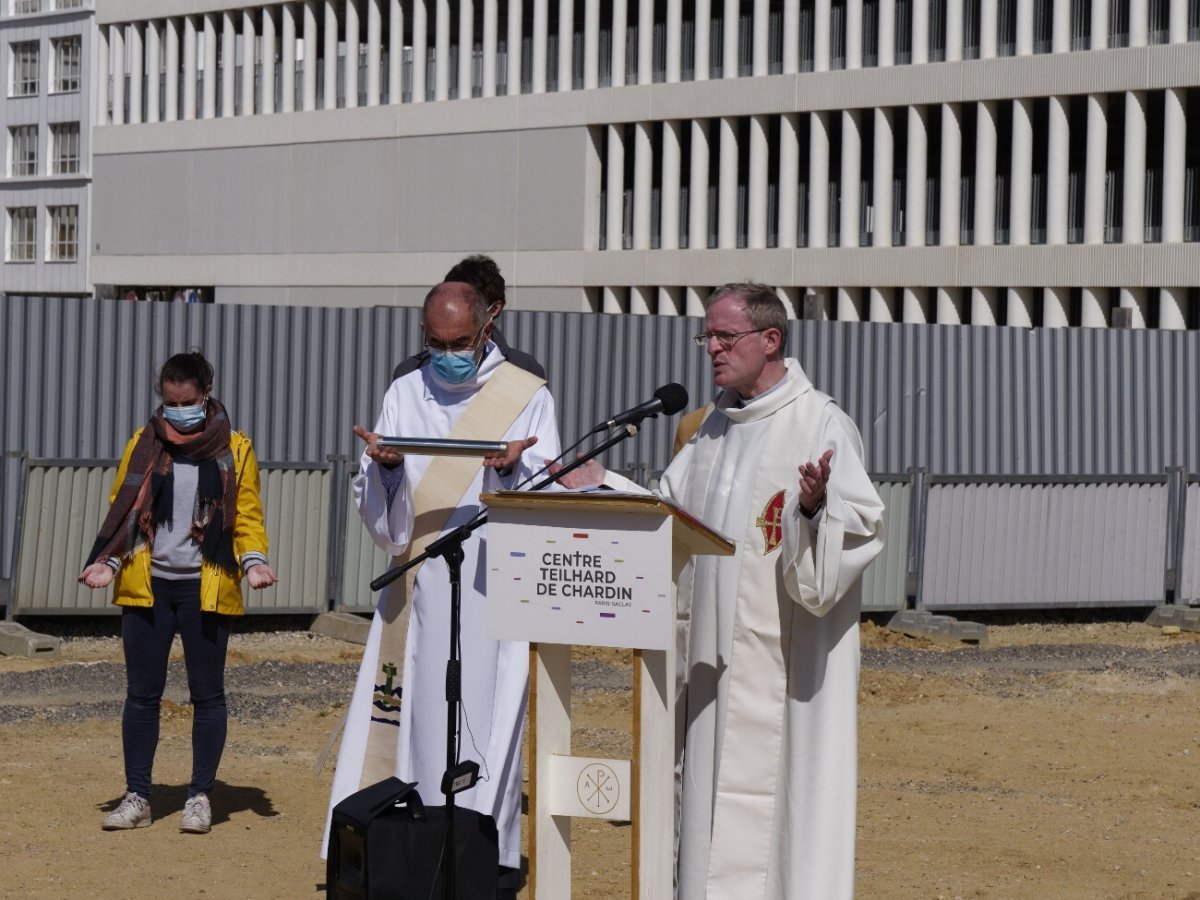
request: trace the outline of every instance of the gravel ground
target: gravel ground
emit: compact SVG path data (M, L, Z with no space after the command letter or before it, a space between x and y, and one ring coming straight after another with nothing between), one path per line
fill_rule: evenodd
M966 645L953 647L919 648L908 646L863 647L863 670L913 674L945 674L977 681L995 696L1007 696L1039 675L1070 672L1098 673L1113 672L1149 679L1200 679L1200 640L1153 647L1134 647L1111 643L1038 643L996 647ZM235 721L264 723L277 720L301 709L325 709L346 704L358 663L308 659L290 660L285 657L347 655L346 644L303 631L295 618L278 620L247 620L249 627L231 636L227 687L231 716ZM121 713L125 683L116 619L54 621L54 630L63 640L62 658L22 671L0 671L0 724L32 720L71 721L94 717L117 718ZM576 689L586 693L625 694L631 690L631 671L626 657L575 659L572 674ZM187 703L186 673L178 657L170 664L165 702L182 706Z
M1189 642L1157 648L1134 648L1112 644L1040 644L993 648L968 646L949 652L938 652L900 647L882 649L864 648L862 652L863 668L908 673L934 673L951 674L992 671L1019 674L1039 674L1057 672L1098 672L1115 671L1159 679L1170 674L1185 678L1200 678L1200 642Z
M942 644L889 631L873 620L864 621L859 723L858 894L875 900L958 898L1085 900L1200 900L1195 822L1200 805L1200 635L1146 626L1143 612L1107 617L1075 615L992 617L984 646ZM155 825L132 836L102 832L96 822L120 800L120 714L125 682L116 616L97 621L23 621L29 628L63 637L63 654L55 661L0 657L0 794L12 809L38 809L37 817L14 817L0 836L10 847L0 897L45 898L109 896L115 877L129 900L156 900L166 892L208 896L267 900L325 896L325 866L317 856L333 767L315 768L351 689L360 648L306 633L307 621L246 618L230 642L228 690L234 725L222 764L217 824L200 853L175 827L189 772L190 720L182 661L172 662L156 770ZM631 751L630 653L578 647L573 654L572 747L581 754L627 759ZM629 896L632 829L582 818L572 823L572 896L587 900Z
M0 724L34 719L64 722L93 717L118 717L121 713L125 688L124 665L106 662L83 662L25 672L0 674ZM244 723L266 722L290 715L298 707L317 709L345 703L357 669L353 664L289 663L270 660L227 668L226 686L231 718ZM183 706L187 701L186 675L182 661L170 663L165 701Z

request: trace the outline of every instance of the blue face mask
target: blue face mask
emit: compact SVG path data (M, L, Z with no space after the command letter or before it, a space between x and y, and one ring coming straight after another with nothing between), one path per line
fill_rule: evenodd
M169 422L180 432L189 432L194 430L204 422L206 417L206 402L198 405L182 407L164 407L163 414L165 419Z
M430 364L440 377L451 384L459 384L473 376L479 368L479 362L476 358L476 353L475 349L454 351L439 350L430 348Z

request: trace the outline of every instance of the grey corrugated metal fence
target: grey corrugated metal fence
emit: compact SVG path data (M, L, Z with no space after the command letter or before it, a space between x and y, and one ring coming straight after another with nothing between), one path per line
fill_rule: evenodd
M117 466L117 460L72 461L67 460L24 461L16 560L11 598L20 612L41 612L58 614L93 613L103 609L109 600L108 591L95 591L80 584L76 579L108 508L108 500Z
M997 479L978 484L959 478L929 478L920 601L924 608L937 609L1153 605L1164 601L1168 524L1168 478L1164 475L1051 483L1048 479Z
M93 590L77 583L77 576L107 511L117 460L25 460L18 544L12 590L12 613L65 615L111 612L111 590ZM327 575L331 514L331 472L328 466L261 463L261 488L271 560L280 577L278 585L252 592L243 583L243 595L248 613L314 613L327 609L325 582Z
M1200 477L1194 476L1187 482L1186 493L1186 507L1182 532L1182 550L1181 554L1179 602L1191 604L1200 604Z
M1051 330L804 321L791 324L789 344L819 388L832 394L860 425L872 471L902 472L919 465L939 474L1153 474L1173 465L1200 472L1200 332L1069 329ZM172 353L193 345L202 347L217 367L216 394L226 403L237 426L253 437L260 460L323 462L331 455L357 455L351 425L373 422L393 366L418 346L417 310L163 304L63 298L6 298L0 320L0 450L5 454L0 481L0 579L10 575L19 467L9 452L40 458L114 458L156 403L152 388L155 370ZM697 318L508 311L502 323L510 341L546 364L566 442L610 414L646 399L656 385L678 380L698 406L712 394L707 359L687 338L702 328ZM662 468L669 458L674 421L652 421L609 465Z
M876 476L874 482L885 504L886 549L863 578L863 609L868 612L896 611L909 605L940 609L1157 605L1166 599L1195 600L1200 583L1195 546L1200 520L1200 483L1187 484L1180 470L1168 475L1114 478L988 478L933 476L916 469L907 475ZM326 609L368 613L377 600L368 583L390 565L387 556L373 544L354 510L352 480L357 464L338 456L324 464L261 464L263 499L272 560L282 579L278 585L260 592L245 591L249 613L312 613ZM74 582L79 563L104 517L115 461L25 460L19 542L10 614L112 613L108 591L90 591ZM655 481L658 472L643 472L642 480Z
M353 481L358 469L356 464L348 468L341 486L347 521L344 538L340 545L342 549L341 558L342 573L338 594L332 595L337 609L349 612L369 612L373 610L379 595L370 590L370 582L389 568L390 562L388 555L375 545L369 533L362 524L354 504L353 491Z
M883 552L868 569L862 580L862 607L864 611L877 612L905 609L907 596L906 585L907 549L909 545L911 480L908 476L876 476L875 486L884 504L885 545Z
M271 562L280 577L277 585L253 592L243 583L243 597L248 612L271 613L321 612L328 608L324 590L328 573L332 494L332 473L328 465L263 463L261 467L261 494Z

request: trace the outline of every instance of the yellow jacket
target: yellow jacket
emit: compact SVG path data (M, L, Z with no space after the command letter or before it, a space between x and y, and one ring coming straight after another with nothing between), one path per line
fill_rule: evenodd
M239 560L248 552L256 551L266 556L268 547L261 501L259 471L250 439L239 432L233 431L230 442L237 478L237 508L233 540L235 557ZM201 569L201 611L233 615L243 615L240 567L235 575L211 562L203 561ZM113 601L116 605L149 607L153 605L150 546L144 544L118 571L114 580ZM124 479L133 448L141 432L140 428L127 444L115 478L109 500L111 505Z

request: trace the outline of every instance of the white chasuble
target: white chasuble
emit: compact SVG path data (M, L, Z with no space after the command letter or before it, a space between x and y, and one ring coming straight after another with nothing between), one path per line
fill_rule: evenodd
M796 361L789 359L783 381L740 407L732 391L719 395L715 410L663 475L663 493L739 544L732 557L698 556L682 571L678 586L678 720L685 733L677 738L678 896L681 900L745 900L795 898L834 900L853 896L856 780L856 703L859 657L860 575L882 548L882 504L865 471L860 437L852 421L827 397L814 389ZM798 507L799 465L833 449L826 501L815 521L809 521Z
M528 680L528 644L490 640L485 636L486 525L464 542L461 595L462 726L460 730L460 759L479 762L481 779L474 787L457 795L455 803L495 817L499 835L501 866L520 866L521 744ZM395 759L392 774L407 782L416 782L422 799L433 806L445 802L439 787L446 768L447 705L445 698L446 663L450 652L450 577L444 559L430 558L422 564L416 575L402 665L402 696L395 734ZM393 382L386 394L375 433L421 438L446 438L485 383L507 362L491 345L477 375L458 386L445 382L427 365ZM363 454L354 487L357 507L374 542L392 557L403 555L414 535L414 493L435 458L407 454L399 478L386 482L380 467ZM468 522L481 510L480 493L514 487L560 453L554 403L545 386L538 388L514 420L501 423L487 439L510 440L538 437L509 475L503 477L481 466L441 529L442 534ZM389 661L381 657L382 612L389 609L389 591L402 588L403 578L383 590L371 626L347 717L328 810L361 787L380 668Z

